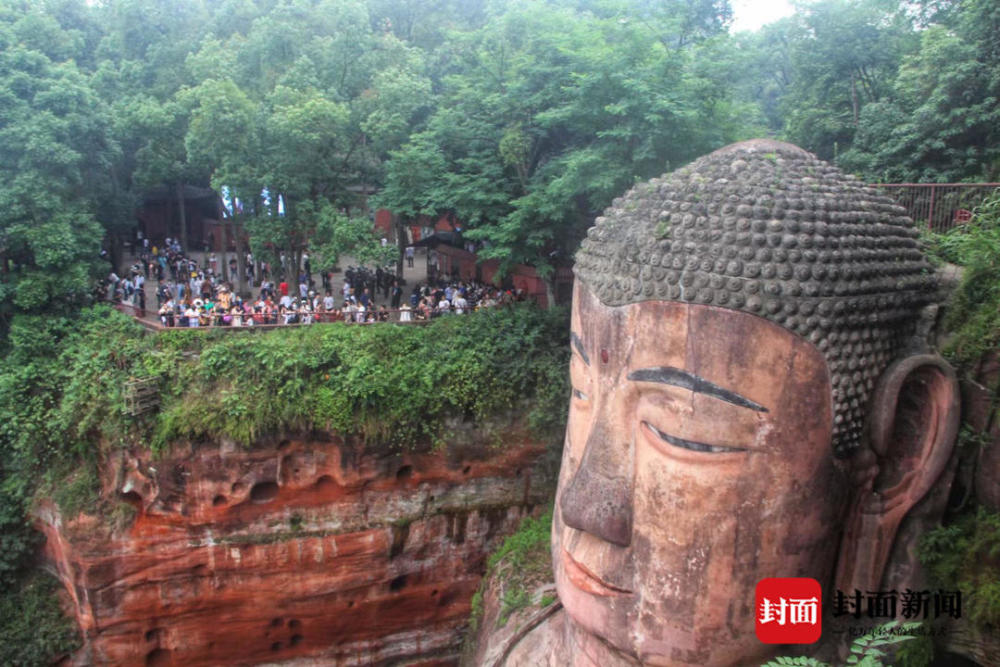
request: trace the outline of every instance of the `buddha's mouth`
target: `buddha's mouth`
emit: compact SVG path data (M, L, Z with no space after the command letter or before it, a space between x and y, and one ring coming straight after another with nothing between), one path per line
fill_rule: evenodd
M563 562L564 570L571 583L580 590L602 597L611 597L633 594L630 590L613 585L600 578L585 566L579 563L564 549L563 554Z

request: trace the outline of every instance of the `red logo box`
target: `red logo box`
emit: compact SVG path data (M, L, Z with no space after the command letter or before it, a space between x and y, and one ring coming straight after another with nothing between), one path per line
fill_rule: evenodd
M761 642L771 644L810 644L820 640L822 629L822 590L818 581L811 578L768 578L760 580L756 586L755 601L756 635Z

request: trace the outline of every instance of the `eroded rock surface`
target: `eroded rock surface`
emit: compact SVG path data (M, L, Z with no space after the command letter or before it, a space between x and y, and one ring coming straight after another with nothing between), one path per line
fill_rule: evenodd
M153 461L147 453L126 455L108 475L107 490L135 509L135 519L117 531L88 515L68 520L50 506L39 510L39 521L47 537L46 556L68 589L87 644L76 657L77 664L156 665L257 664L267 662L310 664L453 664L457 659L464 624L488 554L506 534L550 497L554 480L546 466L544 446L517 432L508 434L502 447L475 446L420 454L378 452L325 434L283 441L249 450L229 445L180 449Z

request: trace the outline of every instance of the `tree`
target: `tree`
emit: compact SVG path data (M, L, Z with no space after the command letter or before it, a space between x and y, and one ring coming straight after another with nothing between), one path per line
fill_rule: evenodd
M857 138L853 147L840 161L843 166L881 181L926 181L995 180L1000 174L1000 48L996 31L1000 30L1000 9L990 2L967 2L961 14L947 16L952 25L934 25L921 32L919 49L903 59L890 99L864 108Z
M207 79L197 87L184 93L183 100L192 107L191 120L184 142L193 162L211 171L211 183L218 192L225 188L233 199L241 198L249 210L241 211L235 205L229 218L229 228L236 248L237 272L236 281L240 295L246 293L245 269L244 227L242 223L245 215L259 215L259 202L263 189L262 178L256 159L261 149L258 108L231 79ZM227 276L228 268L225 250L229 245L223 244L223 275Z
M378 201L404 215L450 212L468 228L464 236L487 243L480 255L500 259L502 271L522 262L535 265L542 274L551 277L557 264L566 263L587 227L610 200L639 178L648 178L731 139L737 125L722 82L711 79L719 73L693 67L694 48L706 48L703 29L666 20L666 16L622 3L600 16L574 9L530 4L515 4L473 33L453 35L450 46L456 60L442 82L440 101L423 132L389 158L385 190ZM719 121L722 131L710 126Z
M900 59L915 43L911 19L894 0L832 0L801 7L795 22L797 27L790 33L789 54L791 65L791 82L783 101L784 131L789 140L829 160L850 147L860 122L861 109L867 104L882 102L890 93Z
M25 45L7 25L0 26L0 117L4 118L0 131L0 177L5 185L0 191L0 326L5 330L15 312L71 311L92 294L93 280L102 272L99 256L102 231L98 219L102 216L96 205L104 175L114 159L115 149L109 136L106 111L72 61L53 63L48 56Z

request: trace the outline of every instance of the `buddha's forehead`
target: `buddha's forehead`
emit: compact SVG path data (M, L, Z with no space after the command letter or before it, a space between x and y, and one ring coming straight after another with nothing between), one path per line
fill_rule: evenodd
M600 302L587 286L578 283L574 291L572 329L595 374L610 383L625 383L629 374L642 369L669 367L681 370L737 393L767 408L767 419L805 418L815 430L829 429L832 410L832 395L829 369L824 354L802 337L767 320L744 312L712 306L664 300L648 300L621 306L609 306Z
M734 310L767 320L808 340L826 356L833 383L835 409L834 446L839 457L851 456L862 444L868 399L881 372L913 334L920 310L934 298L934 274L919 248L917 232L902 208L881 193L795 146L771 141L750 141L726 147L662 177L635 186L597 218L576 256L574 273L605 305L618 306L660 299Z

